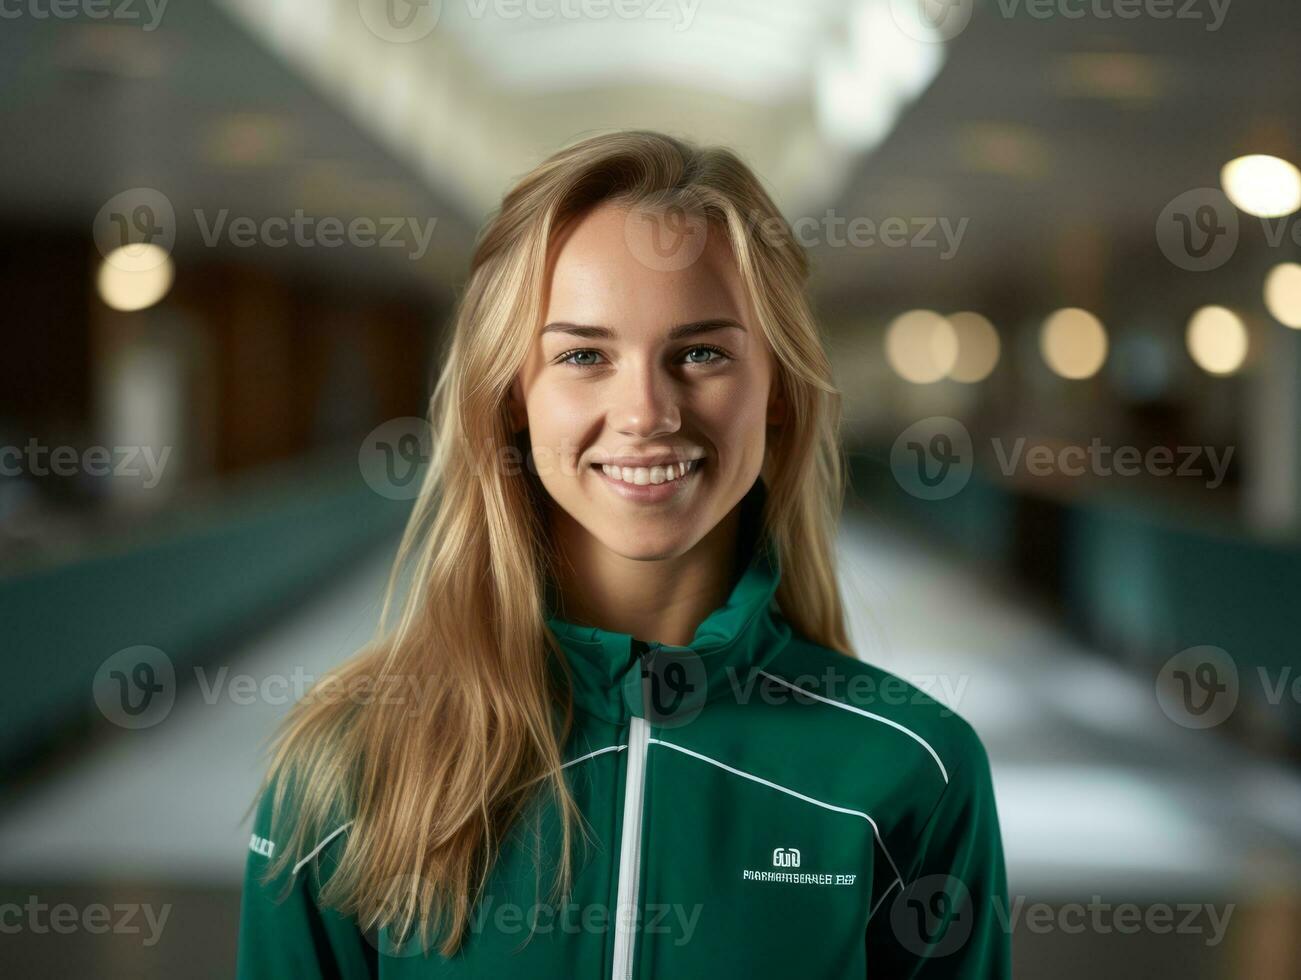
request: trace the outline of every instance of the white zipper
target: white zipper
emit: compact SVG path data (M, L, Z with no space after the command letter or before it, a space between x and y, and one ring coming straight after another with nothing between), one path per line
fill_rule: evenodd
M633 980L635 938L640 872L645 763L648 743L649 724L645 718L633 716L631 722L628 743L628 759L623 812L617 893L616 923L612 971L613 980Z

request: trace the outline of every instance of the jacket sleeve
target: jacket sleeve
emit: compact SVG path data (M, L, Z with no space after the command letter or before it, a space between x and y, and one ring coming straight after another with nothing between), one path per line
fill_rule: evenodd
M240 912L236 980L315 980L334 977L343 980L372 980L377 975L376 951L352 919L318 903L320 883L336 860L343 834L336 835L296 872L289 868L269 883L262 880L272 857L286 836L281 820L273 832L270 809L275 787L269 787L260 800L247 852Z
M1007 980L1011 977L1011 940L1005 860L988 759L984 747L972 731L970 752L954 771L924 825L907 868L900 868L905 886L896 885L869 918L866 937L867 974L873 978L946 980Z

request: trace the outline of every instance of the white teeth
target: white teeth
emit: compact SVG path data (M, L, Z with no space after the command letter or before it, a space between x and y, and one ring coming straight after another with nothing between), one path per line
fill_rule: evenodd
M634 485L660 484L681 478L695 469L697 460L648 467L620 467L602 463L602 471L610 478Z

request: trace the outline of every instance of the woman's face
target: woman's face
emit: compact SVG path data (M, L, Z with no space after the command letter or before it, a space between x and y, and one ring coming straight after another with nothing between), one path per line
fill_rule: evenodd
M543 322L510 395L516 429L528 426L535 467L548 495L569 518L607 548L624 557L644 560L674 557L690 549L734 508L761 472L767 425L781 421L773 358L751 310L725 234L700 220L669 221L623 206L604 203L577 220L552 244Z

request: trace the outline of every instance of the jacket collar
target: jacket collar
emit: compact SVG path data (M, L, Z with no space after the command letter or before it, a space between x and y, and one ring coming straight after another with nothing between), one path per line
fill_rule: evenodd
M733 700L750 690L754 673L776 656L788 641L792 629L781 616L775 597L781 574L780 557L771 535L761 529L767 489L759 478L743 498L737 540L738 575L725 603L711 612L697 628L691 643L684 647L645 642L628 634L569 622L556 616L554 582L547 581L547 623L566 655L576 710L621 724L635 714L665 728L689 722L709 702L722 698Z

